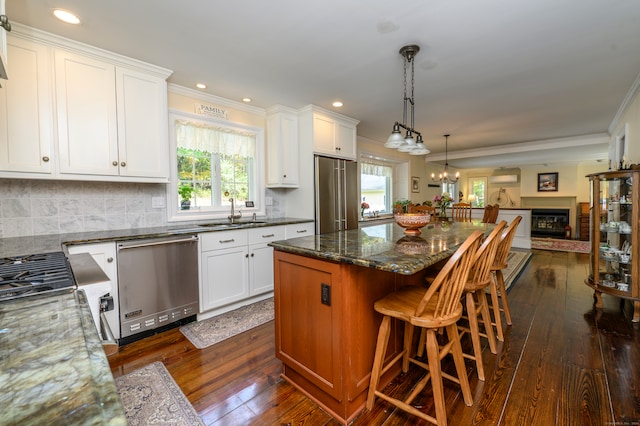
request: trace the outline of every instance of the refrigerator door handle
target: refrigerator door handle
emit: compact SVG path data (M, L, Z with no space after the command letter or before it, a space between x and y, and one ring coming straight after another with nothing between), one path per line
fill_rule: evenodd
M341 214L341 230L346 230L348 226L347 225L347 216L348 218L347 209L347 190L346 167L346 160L340 160L340 169L341 173L340 175L341 193L340 197L341 203L340 203L342 211Z

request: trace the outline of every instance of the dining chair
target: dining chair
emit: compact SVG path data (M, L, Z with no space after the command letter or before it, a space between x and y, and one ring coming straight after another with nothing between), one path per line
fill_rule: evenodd
M430 221L433 222L436 220L437 216L437 211L436 207L424 205L415 205L417 206L412 206L409 211L409 213L425 213L430 215Z
M452 206L452 217L453 221L471 221L471 204L467 203L454 203Z
M370 411L373 407L375 398L379 397L406 412L437 425L447 425L447 419L443 385L443 377L460 385L465 404L471 407L473 400L467 376L457 323L463 312L461 300L462 293L469 274L471 263L481 243L482 231L474 231L452 255L428 289L418 286L405 286L375 302L374 309L383 316L378 335L366 406ZM406 373L411 363L428 371L402 400L384 393L384 389L378 390L379 378L394 364L402 359L402 371ZM391 330L392 319L404 322L404 339L403 350L386 364L384 363ZM416 396L422 391L431 380L435 410L435 417L411 405ZM412 354L414 327L426 330L426 341L427 363ZM453 356L457 377L441 371L441 360L449 354ZM448 342L441 347L437 340L438 329L445 328Z
M483 223L496 223L499 212L500 207L498 203L493 205L489 204L489 205L485 206L484 212L482 220Z
M499 341L504 341L504 336L502 328L501 311L505 313L505 321L508 325L512 325L511 315L502 271L508 267L507 259L514 239L517 228L523 216L516 216L506 229L503 232L498 245L494 262L491 267L492 275L492 280L489 286L491 297L491 304L494 315L493 324L496 328L496 334Z

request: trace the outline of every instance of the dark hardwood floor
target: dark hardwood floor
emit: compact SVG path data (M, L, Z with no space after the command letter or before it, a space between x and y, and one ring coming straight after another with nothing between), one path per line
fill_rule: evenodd
M588 273L588 255L582 254L534 250L533 258L509 293L514 326L506 327L505 342L499 343L497 355L491 354L487 346L484 352L486 382L478 381L471 360L467 364L475 405L467 408L454 384L445 383L449 425L638 425L640 420L640 335L637 326L622 314L620 299L604 296L605 308L598 311L593 308L593 292L582 282ZM115 378L155 361L162 361L207 425L335 425L339 424L309 399L279 377L282 363L274 357L274 326L271 322L203 350L198 350L176 329L130 344L109 359ZM395 409L378 398L373 411L364 411L352 424L359 425L382 425L429 424ZM394 392L404 395L416 371L412 370L388 384ZM430 391L428 387L414 404L433 414Z

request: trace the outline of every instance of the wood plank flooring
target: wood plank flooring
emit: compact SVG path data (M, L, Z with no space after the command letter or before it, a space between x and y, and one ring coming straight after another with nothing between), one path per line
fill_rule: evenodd
M478 381L472 361L466 362L475 405L467 407L455 386L445 382L449 425L638 425L640 421L640 334L637 326L624 316L618 299L604 295L605 309L593 309L593 292L582 282L588 273L588 255L584 254L533 250L533 258L508 295L514 324L506 329L504 342L498 344L498 353L494 356L485 346L484 355L486 382ZM155 361L162 361L207 425L339 425L329 415L301 393L280 378L281 362L274 357L274 326L271 322L203 350L198 350L176 329L130 344L109 358L115 378ZM430 424L399 411L378 398L372 412L366 410L355 420L354 425L415 425ZM407 393L412 382L420 372L412 369L389 384L389 390L400 395ZM426 391L416 399L414 404L432 415L434 411L428 386ZM450 361L445 369L453 368Z

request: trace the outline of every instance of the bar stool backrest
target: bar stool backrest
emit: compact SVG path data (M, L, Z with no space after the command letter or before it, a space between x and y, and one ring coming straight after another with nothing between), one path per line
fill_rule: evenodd
M497 250L504 229L507 225L507 222L503 220L498 224L484 240L473 259L468 281L477 284L488 285L491 279L491 267L494 263Z
M522 216L517 216L509 225L503 232L500 242L498 246L495 258L494 264L494 268L498 266L500 270L506 268L508 255L511 248L516 231L519 224L522 219Z
M437 297L436 306L433 314L433 318L446 318L453 314L461 306L460 301L465 282L467 281L470 268L473 259L480 245L483 233L478 230L472 233L456 251L450 258L440 271L426 292L416 309L415 314L418 317L423 315L427 306L433 297Z

